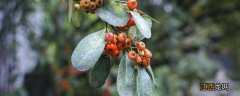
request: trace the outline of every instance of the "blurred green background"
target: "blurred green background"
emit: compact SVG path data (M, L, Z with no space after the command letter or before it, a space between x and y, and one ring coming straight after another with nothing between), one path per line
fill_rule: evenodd
M157 81L158 87L154 92L154 96L240 96L240 19L240 0L138 0L138 8L151 16L161 23L153 23L152 32L152 38L143 40L154 55L151 62ZM104 28L105 23L93 14L88 14L83 11L79 12L74 11L72 24L68 22L68 0L0 0L0 93L1 96L118 96L116 85L116 80L118 64L115 64L104 86L99 89L91 87L88 82L88 72L80 72L73 68L70 59L72 52L81 39L86 35ZM207 92L199 91L199 84L204 82L223 83L229 83L229 91L215 91Z

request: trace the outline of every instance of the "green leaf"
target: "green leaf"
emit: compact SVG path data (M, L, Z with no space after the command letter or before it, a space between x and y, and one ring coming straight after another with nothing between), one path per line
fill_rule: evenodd
M98 16L104 21L110 24L110 25L117 26L122 26L126 25L129 19L129 15L128 14L121 5L115 2L115 0L105 0L104 2L104 6L100 8L96 9L96 11L95 11Z
M138 67L137 83L137 92L138 96L152 96L153 94L152 85L151 80L145 69L141 67Z
M109 57L101 56L97 63L95 65L93 69L91 70L89 82L91 86L96 87L102 87L100 86L104 85L105 82L109 74L111 68L113 64L111 64L110 59Z
M127 54L125 54L122 58L120 62L118 70L117 83L117 88L120 95L121 96L134 96L135 79L133 78L135 78L134 71L131 60L129 60Z
M72 15L73 9L73 0L69 0L69 22L71 22Z
M139 13L132 11L130 12L133 17L137 27L138 27L138 29L142 35L146 37L146 38L150 38L151 36L151 28L149 23L147 23L149 22L145 20Z
M157 84L155 80L155 77L152 70L151 66L148 66L146 70L147 70L147 72L151 78L156 88L157 88Z
M75 10L74 10L73 13L72 19L72 23L77 27L81 26L80 25L81 13L81 11Z
M132 61L128 58L127 54L125 55L126 59L126 63L125 61L126 65L126 71L125 78L126 76L125 80L125 84L130 86L134 86L135 82L134 84L135 77L134 79L135 76L134 71L133 61Z
M132 40L136 41L140 41L144 39L145 38L139 31L136 26L131 26L129 29L129 36Z
M105 31L105 29L104 29L91 34L82 39L73 52L71 59L72 63L74 67L81 71L85 71L93 67L98 60L102 53L105 45L104 37Z

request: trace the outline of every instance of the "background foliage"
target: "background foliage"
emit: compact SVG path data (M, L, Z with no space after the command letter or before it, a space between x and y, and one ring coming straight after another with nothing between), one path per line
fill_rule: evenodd
M88 82L89 72L80 72L75 70L72 66L70 59L73 50L82 38L91 33L104 28L105 24L96 15L81 13L73 13L73 23L68 23L68 2L63 0L1 0L0 7L0 73L0 95L16 95L43 96L47 95L88 96L102 95L107 96L111 95L118 96L116 87L117 69L118 64L114 64L107 81L103 87L98 89L91 87ZM216 94L222 94L226 95L239 94L239 87L234 87L235 83L240 81L240 49L240 34L239 30L240 24L239 0L207 0L138 0L139 5L138 8L159 21L161 23L153 23L152 30L152 35L151 39L144 39L149 49L153 54L153 58L151 62L157 81L159 88L154 91L155 96L185 96L198 95L202 92L196 93L193 86L202 82L213 82L217 79L217 73L224 71L228 77L222 78L217 82L229 82L232 89L230 92ZM223 81L227 78L228 81ZM120 61L120 58L116 60Z

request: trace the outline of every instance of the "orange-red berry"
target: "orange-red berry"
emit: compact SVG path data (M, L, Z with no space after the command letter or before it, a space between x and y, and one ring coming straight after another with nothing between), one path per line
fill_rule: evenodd
M118 42L117 44L117 48L120 50L124 49L125 48L125 44L121 42Z
M83 8L89 9L91 5L91 1L89 0L84 0L80 2L82 2L83 2L82 6L83 4ZM80 4L81 7L81 3Z
M112 43L116 44L117 42L117 36L118 35L114 34L114 38L112 42Z
M131 60L135 60L137 55L138 54L134 51L129 51L128 54L128 58Z
M143 68L144 66L145 68L149 66L150 64L150 58L144 57L142 59Z
M113 52L111 54L112 57L116 57L120 55L121 50L115 49L117 50L113 50Z
M152 53L147 49L142 50L144 51L144 55L142 56L149 58L153 57L152 56Z
M138 54L137 54L135 62L138 64L141 64L142 63L142 59L140 55Z
M137 42L136 45L137 49L141 51L145 49L146 49L145 44L144 42Z
M107 43L105 46L104 51L106 54L111 55L114 50L117 50L117 48L116 44L111 43Z
M133 10L137 8L137 0L128 0L127 5L130 10Z
M131 17L128 22L127 25L127 27L130 27L135 25L135 21L134 21L133 17Z
M102 6L103 4L103 0L96 0L94 1L97 6Z
M124 33L120 33L119 35L118 33L118 41L121 42L125 43L125 41L127 37L128 36Z
M114 34L111 32L107 32L105 35L105 41L110 42L112 42L114 39Z
M125 41L125 48L129 48L132 44L132 40L129 38L128 37Z

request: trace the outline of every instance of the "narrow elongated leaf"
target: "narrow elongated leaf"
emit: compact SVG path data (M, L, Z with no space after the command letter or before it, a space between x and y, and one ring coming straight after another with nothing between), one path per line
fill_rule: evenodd
M130 12L133 17L137 27L138 27L139 30L141 34L147 38L150 38L151 36L151 27L148 25L150 25L139 13L131 11L132 12Z
M147 69L146 69L148 74L151 78L156 88L157 88L157 83L156 85L155 77L152 70L151 66L148 66Z
M71 22L72 15L73 9L73 0L69 0L69 22Z
M128 58L126 53L122 58L120 62L118 70L117 83L117 88L120 95L121 96L134 96L134 87L135 87L134 83L135 85L134 80L135 82L134 77L135 79L134 75L132 74L134 74L133 71L128 71L127 73L127 70L131 70L132 69L127 69L128 66L129 68L129 64L131 64L129 59ZM133 75L125 75L127 74L131 74ZM128 76L130 77L127 77Z
M112 66L111 61L110 63L110 58L103 56L101 56L97 63L95 65L93 69L91 70L89 82L91 86L96 87L102 87L100 86L104 85L105 82L109 74L110 70Z
M72 63L74 67L81 71L85 71L93 67L98 60L102 53L104 48L105 44L104 38L105 30L101 30L99 31L98 31L89 35L82 39L73 52L71 59Z
M141 67L138 67L137 83L137 92L138 96L152 96L153 94L152 85L151 80L145 69Z
M99 8L95 11L98 16L104 21L110 24L110 25L117 26L122 26L126 25L129 19L129 15L128 14L124 9L124 8L115 2L115 0L105 0L104 2L104 6L100 8Z

